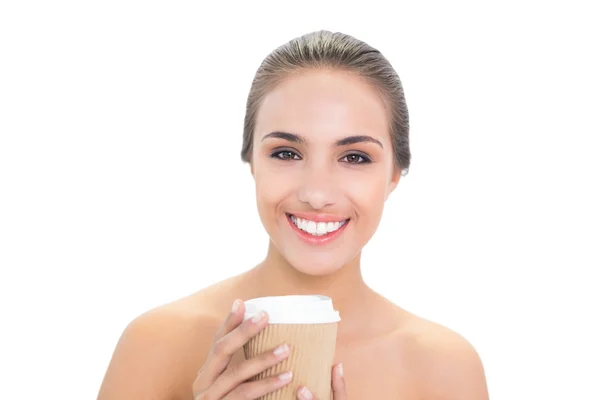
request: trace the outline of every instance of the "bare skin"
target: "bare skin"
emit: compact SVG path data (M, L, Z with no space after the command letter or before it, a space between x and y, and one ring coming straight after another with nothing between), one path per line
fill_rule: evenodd
M421 399L463 399L484 400L488 398L484 372L478 355L466 340L451 330L407 312L365 286L361 292L362 305L351 313L346 312L354 303L333 300L341 314L334 364L342 362L348 399L414 400ZM214 337L236 298L244 300L267 295L281 295L281 290L268 290L272 281L262 273L267 270L263 264L249 271L215 284L194 294L153 310L137 318L127 329L117 347L103 383L98 399L193 400L192 385L206 358ZM244 352L238 351L232 360L232 366L244 360ZM297 294L308 294L311 290L297 290Z
M288 78L267 94L257 115L251 169L256 186L258 212L270 239L267 255L262 263L246 272L208 287L194 294L148 312L135 319L126 329L117 346L100 391L99 400L141 399L148 400L192 400L194 382L210 356L215 338L236 299L246 300L257 297L296 294L319 294L329 296L340 315L334 364L343 363L344 386L348 399L488 400L486 380L479 356L469 343L455 332L405 311L371 289L362 279L360 259L362 249L377 230L385 202L400 181L400 172L395 165L386 109L378 91L352 74L336 71L311 71ZM314 221L346 221L338 235L329 240L301 229L291 217ZM228 361L232 367L246 362L240 348Z

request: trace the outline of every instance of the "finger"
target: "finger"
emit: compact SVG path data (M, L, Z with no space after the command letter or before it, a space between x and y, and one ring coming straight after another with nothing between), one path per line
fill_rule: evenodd
M230 312L225 320L221 325L215 336L210 350L208 360L213 352L215 347L220 340L240 325L243 321L245 310L245 303L239 299L236 299L233 304ZM229 362L230 358L225 358L223 362L225 366L218 364L216 369L212 369L208 367L204 369L209 371L212 379L216 378L224 369Z
M215 380L225 369L229 363L233 354L244 347L242 346L267 326L268 322L268 317L266 312L262 311L255 316L244 321L237 327L215 342L207 358L207 362L206 371L207 375L211 381Z
M348 398L346 389L345 382L343 375L343 368L342 363L338 363L333 369L332 374L332 382L333 400L347 400Z
M290 351L290 347L286 343L276 348L262 353L255 357L244 361L229 368L216 379L211 387L211 395L215 398L220 398L242 384L246 381L289 357Z
M230 332L242 322L245 310L245 306L244 302L239 299L236 299L233 304L230 312L223 323L220 327L214 339L215 342Z
M256 381L244 383L236 388L223 398L225 400L236 400L257 399L271 392L273 392L283 387L291 382L292 378L292 371L287 371L275 376Z
M216 344L220 339L238 326L243 320L245 310L245 306L244 302L237 298L233 303L231 310L224 321L220 326L214 338L204 366L198 371L198 375L194 384L204 387L211 384L219 374L220 366L209 365L208 361L213 351ZM225 365L230 361L227 360L223 360L228 362Z
M298 388L297 395L297 400L316 400L314 396L310 390L306 387L302 386Z
M333 400L347 400L348 398L344 380L343 375L343 367L341 362L332 368L332 384ZM297 394L297 400L316 400L313 395L308 388L304 387L299 387Z

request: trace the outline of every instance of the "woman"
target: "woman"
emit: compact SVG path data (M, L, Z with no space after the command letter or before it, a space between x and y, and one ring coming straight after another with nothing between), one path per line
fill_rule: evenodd
M243 137L242 159L248 163L255 182L259 216L271 239L265 260L252 269L169 304L144 313L129 324L118 343L100 391L99 399L189 400L196 399L255 399L290 382L289 373L250 383L248 379L286 358L290 352L286 346L245 361L242 345L266 326L269 317L242 322L244 310L243 300L264 296L294 294L321 294L331 297L341 316L331 382L335 399L462 399L483 400L488 398L485 377L479 356L465 339L448 329L403 310L368 287L361 277L360 253L379 225L385 201L408 170L410 161L408 113L401 83L392 66L376 49L346 34L317 31L292 40L269 55L259 68L249 94ZM298 399L311 399L310 388L298 388Z

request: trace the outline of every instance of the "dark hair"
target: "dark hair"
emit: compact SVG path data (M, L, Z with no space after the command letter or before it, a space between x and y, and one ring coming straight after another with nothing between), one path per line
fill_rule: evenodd
M296 38L277 48L265 58L255 74L247 101L241 156L244 162L251 162L253 139L257 114L264 96L278 84L290 75L312 69L335 69L353 72L377 89L384 101L390 119L389 126L393 147L395 163L402 171L402 176L408 173L411 157L409 145L409 116L402 85L398 75L389 62L380 52L367 44L349 35L338 32L334 33L326 30L320 30Z

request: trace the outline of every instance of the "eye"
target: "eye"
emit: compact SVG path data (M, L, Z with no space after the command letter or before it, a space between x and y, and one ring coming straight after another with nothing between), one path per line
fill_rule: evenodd
M299 160L301 159L299 155L294 152L290 150L282 150L272 153L271 156L272 158L276 158L282 160L288 161L293 160Z
M341 160L344 162L346 162L350 164L356 164L371 163L371 161L367 156L355 153L354 153L344 156Z

